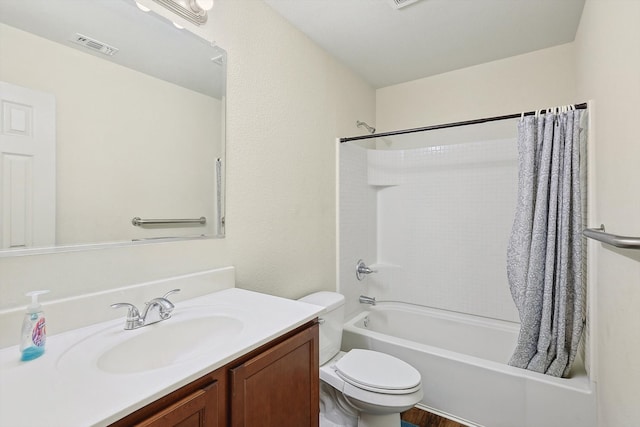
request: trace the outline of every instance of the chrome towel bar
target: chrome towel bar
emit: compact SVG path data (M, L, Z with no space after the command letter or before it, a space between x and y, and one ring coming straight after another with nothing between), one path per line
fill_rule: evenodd
M583 235L588 238L594 239L616 247L630 249L640 249L640 237L632 237L622 236L606 233L604 223L598 228L588 228L583 231Z
M142 219L139 217L134 217L132 220L132 224L135 226L160 225L183 224L206 224L206 217L202 217L195 219Z

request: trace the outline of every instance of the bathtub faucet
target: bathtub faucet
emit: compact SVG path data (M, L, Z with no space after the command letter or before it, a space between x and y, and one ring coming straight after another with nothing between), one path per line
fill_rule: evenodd
M366 265L364 261L361 259L357 262L356 269L356 276L359 281L362 281L366 275L374 273L378 272L377 271L372 269Z
M359 302L363 304L365 304L376 305L376 301L375 297L371 297L362 295L359 298Z

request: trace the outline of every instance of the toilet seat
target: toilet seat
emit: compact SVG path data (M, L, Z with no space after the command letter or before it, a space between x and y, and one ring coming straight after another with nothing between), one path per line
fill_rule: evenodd
M353 349L345 354L334 364L335 373L346 382L357 388L378 393L399 395L413 393L421 389L421 375L415 368L403 361L387 354L374 351L359 349Z
M410 389L391 391L379 388L367 387L371 390L364 389L361 385L354 385L353 381L349 382L339 375L335 366L347 353L341 352L332 359L320 367L320 380L342 394L351 407L355 408L358 411L363 411L370 414L384 414L399 413L411 408L423 398L423 391L421 385Z

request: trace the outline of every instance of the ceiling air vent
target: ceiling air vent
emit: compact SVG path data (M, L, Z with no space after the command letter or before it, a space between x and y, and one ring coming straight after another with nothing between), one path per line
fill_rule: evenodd
M96 40L78 33L76 33L70 40L76 43L82 45L87 48L101 53L109 56L113 56L117 53L119 49L102 42Z
M397 10L414 3L420 0L388 0L388 1L392 8L396 9Z

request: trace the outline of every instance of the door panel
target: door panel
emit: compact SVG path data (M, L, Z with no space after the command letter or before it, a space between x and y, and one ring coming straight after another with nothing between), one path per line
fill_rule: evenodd
M50 246L55 245L55 231L56 209L55 196L56 186L55 99L53 95L2 82L0 83L0 249L29 247Z

